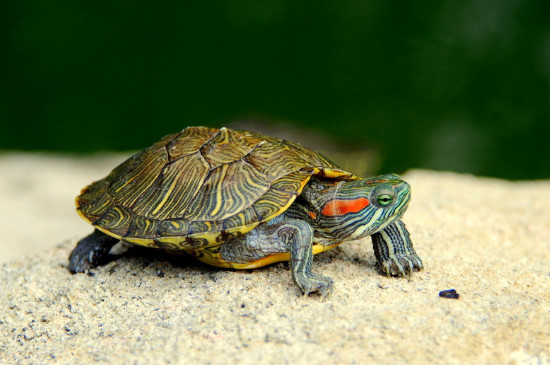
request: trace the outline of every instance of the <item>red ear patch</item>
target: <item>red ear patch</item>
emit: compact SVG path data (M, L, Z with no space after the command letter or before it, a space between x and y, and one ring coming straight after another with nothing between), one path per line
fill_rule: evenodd
M344 215L348 213L355 213L361 210L366 207L370 204L369 200L363 197L355 199L349 200L345 200L335 199L330 201L326 203L321 212L325 216L339 216Z

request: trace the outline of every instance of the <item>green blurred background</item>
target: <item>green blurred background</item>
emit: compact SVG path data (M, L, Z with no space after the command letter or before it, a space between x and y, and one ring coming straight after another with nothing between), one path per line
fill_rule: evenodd
M534 0L482 1L255 1L251 0L183 1L72 1L5 0L0 3L0 150L88 151L141 149L166 134L176 132L188 125L222 126L240 120L283 123L323 134L345 149L373 149L380 158L379 170L401 172L410 168L433 168L515 179L550 178L550 2Z

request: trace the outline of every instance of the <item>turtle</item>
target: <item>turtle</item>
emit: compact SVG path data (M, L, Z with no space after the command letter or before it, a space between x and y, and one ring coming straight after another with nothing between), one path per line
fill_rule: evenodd
M85 187L76 199L77 212L94 227L94 231L79 241L70 255L68 267L71 273L87 272L120 256L132 246L143 246L178 254L189 254L207 264L223 268L250 269L288 260L293 280L305 295L316 292L324 296L331 293L334 284L331 278L312 271L312 255L334 248L343 242L371 236L374 251L380 270L388 276L410 277L411 273L423 269L423 264L413 247L409 232L401 219L410 201L410 185L397 174L389 174L368 178L361 178L343 169L323 155L294 142L247 131L196 126L184 128L181 132L169 135L121 163L108 176Z

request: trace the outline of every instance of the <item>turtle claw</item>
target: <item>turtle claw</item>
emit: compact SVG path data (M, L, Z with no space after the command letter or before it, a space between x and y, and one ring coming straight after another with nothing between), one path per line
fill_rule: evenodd
M421 259L415 254L408 256L401 256L401 255L389 257L389 258L380 262L380 268L383 273L388 277L393 276L397 276L404 277L410 279L411 275L414 271L418 271L422 269L423 265Z
M329 297L333 290L333 280L329 277L313 273L308 274L310 275L295 275L296 282L303 292L303 295L307 297L309 294L317 292L324 298Z

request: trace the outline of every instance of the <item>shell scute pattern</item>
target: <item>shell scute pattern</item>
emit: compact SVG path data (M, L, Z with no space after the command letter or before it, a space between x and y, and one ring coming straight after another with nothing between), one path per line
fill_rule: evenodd
M159 227L160 223L158 220L139 215L136 215L133 219L131 223L130 227L128 231L124 236L131 237L139 237L149 239L154 239L158 238Z
M82 190L81 194L76 202L79 204L79 212L88 219L93 222L100 218L103 213L109 209L113 204L111 197L107 192L108 183L105 178Z
M142 196L150 191L150 189L156 182L157 190L162 182L157 181L162 170L168 161L167 151L164 148L158 149L149 148L140 153L134 158L130 158L113 171L107 178L109 185L108 192L115 203L127 207L132 208L139 200L143 201Z
M218 130L213 128L199 127L197 128L186 128L172 141L166 146L166 148L170 157L170 161L173 161L185 156L192 154L199 153L202 146L215 136Z
M200 190L208 176L209 171L207 163L200 156L200 154L192 154L167 164L163 168L151 189L145 192L139 202L132 207L136 214L147 216L161 220L166 219L181 218L187 211L191 201L200 194ZM157 204L150 204L155 201Z
M241 227L247 225L255 224L259 224L260 220L258 214L252 206L247 208L240 212L228 218L223 221L224 225L224 229L228 229Z
M240 210L251 205L269 189L270 183L265 177L255 169L243 161L239 160L237 162L222 165L211 171L209 176L204 182L194 200L190 202L188 210L183 216L186 220L220 220L228 218Z
M102 228L117 235L122 237L126 235L129 229L132 222L135 218L135 215L125 207L119 205L115 205L110 207L107 211L102 214L100 218L96 220L93 224Z
M294 200L297 194L273 189L269 189L262 197L263 198L254 203L252 206L262 221L266 221L275 216L281 213L287 209Z
M271 189L290 193L294 195L299 195L306 182L308 181L309 177L313 174L315 170L311 169L302 170L292 172L282 177L277 180L271 185Z
M292 203L313 174L321 174L335 178L346 178L354 176L342 170L327 159L294 143L254 133L201 127L188 127L180 133L170 135L122 163L105 178L85 188L77 200L78 209L81 215L104 232L127 241L150 247L168 247L172 250L194 250L201 247L214 246L228 237L244 234L264 222L284 212Z
M190 230L189 234L190 236L203 233L204 232L213 232L211 231L219 232L223 231L222 222L220 221L190 221Z
M255 168L257 171L266 176L267 179L271 181L278 179L280 177L296 170L296 166L309 166L309 162L293 151L287 146L279 142L274 142L270 143L264 143L257 146L253 153L245 157L245 161Z
M239 161L245 156L249 155L263 140L261 139L245 133L240 133L224 128L222 128L210 141L201 148L201 153L210 166L211 171L212 170L223 164L227 164Z
M159 221L158 234L160 236L186 236L190 234L190 226L189 222L181 219L170 219L166 220Z

